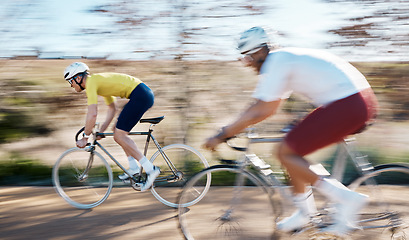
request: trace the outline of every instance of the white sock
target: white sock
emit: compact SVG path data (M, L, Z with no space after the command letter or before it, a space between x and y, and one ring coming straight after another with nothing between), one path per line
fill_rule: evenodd
M139 162L145 170L145 172L149 174L151 172L155 169L153 167L155 166L145 157L144 157L140 160L139 161Z
M325 178L318 180L314 185L319 192L332 201L337 203L346 201L350 200L348 198L350 194L352 191L350 190L336 179L332 179Z
M304 215L308 216L312 216L316 215L317 211L316 204L315 206L315 201L312 190L311 189L305 193L295 194L293 199L294 201L294 203Z
M139 171L140 169L139 165L136 159L131 156L128 156L129 168L135 170Z

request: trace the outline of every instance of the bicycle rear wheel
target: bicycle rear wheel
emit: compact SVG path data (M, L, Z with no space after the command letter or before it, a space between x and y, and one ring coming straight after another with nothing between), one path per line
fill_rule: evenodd
M212 175L212 184L207 193L200 201L188 208L180 205L178 209L179 217L179 227L186 239L207 239L272 239L275 233L275 227L276 213L274 207L278 207L273 202L268 188L256 177L250 173L232 166L218 165L204 170L193 177L186 185L180 195L180 202L184 203L190 200L192 193L197 189L205 185L208 173Z
M53 169L53 183L57 192L66 202L75 207L81 209L89 209L97 206L107 199L111 191L113 184L112 170L106 161L98 152L94 151L90 152L84 149L72 148L63 153L56 162Z
M209 166L205 157L192 147L182 144L173 144L162 148L163 155L159 150L152 156L150 161L161 169L161 172L155 181L151 189L152 194L162 203L170 207L176 208L178 205L178 199L181 189L188 180L197 173ZM206 179L204 186L197 188L194 197L187 202L184 202L185 206L189 206L193 204L204 195L205 195L210 185L211 176L209 174ZM174 168L169 165L167 161L165 161L165 156L169 159L171 164L173 164ZM175 167L176 173L174 170Z
M409 232L405 228L409 226L409 165L401 164L385 164L383 165L375 166L373 171L365 175L358 178L349 185L349 189L368 195L370 203L361 212L361 221L360 223L364 229L387 228L393 232L384 231L380 231L379 234L385 234L390 236L383 236L384 238L399 239L407 239L399 237L406 234L409 238Z

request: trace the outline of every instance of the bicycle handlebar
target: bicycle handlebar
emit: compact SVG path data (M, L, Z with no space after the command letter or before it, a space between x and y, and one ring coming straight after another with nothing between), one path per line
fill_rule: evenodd
M75 141L76 141L80 140L78 139L81 133L84 132L85 128L85 126L83 127L76 133L75 137ZM97 136L99 136L103 138L106 136L102 133L97 132L96 135Z
M224 141L227 145L228 146L234 150L238 151L243 152L247 151L248 147L241 147L236 145L231 141L230 140L243 136L248 139L253 143L258 142L275 142L280 141L278 137L272 138L261 138L255 133L254 132L254 128L248 128L243 132L236 135L227 139ZM291 131L296 125L298 121L298 120L290 123L283 128L278 132L283 133L287 133Z
M231 142L229 140L236 138L238 137L234 137L227 139L225 142L229 147L237 151L239 151L243 152L247 151L247 147L240 147L235 145Z
M84 131L85 127L86 126L83 127L76 133L75 138L76 143L78 140L79 135Z

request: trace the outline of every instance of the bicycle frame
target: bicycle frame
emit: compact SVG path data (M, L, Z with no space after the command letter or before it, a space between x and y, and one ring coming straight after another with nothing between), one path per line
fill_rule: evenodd
M250 145L257 143L275 143L280 142L284 139L281 137L275 137L271 138L263 137L256 137L255 135L247 133L246 136L248 140L246 147L240 147L234 146L226 142L228 146L237 151L244 152L244 154L241 161L237 161L236 165L238 166L239 171L246 171L244 170L247 166L251 165L255 166L262 174L258 174L259 176L259 180L264 184L268 183L268 185L273 186L278 186L277 182L271 183L275 178L273 174L274 173L266 162L258 157L258 156L249 152ZM242 174L236 180L235 178L234 192L233 196L231 200L231 205L220 218L223 221L227 221L231 220L231 216L235 208L238 204L240 202L241 188L244 184ZM268 191L271 198L272 192ZM285 194L282 191L281 194Z
M352 137L351 138L347 138L337 144L336 157L333 163L332 168L332 172L331 177L341 182L342 182L346 167L348 157L350 158L355 167L359 172L362 175L368 174L370 172L374 169L373 165L368 161L367 156L363 155L359 155L355 148L354 144L356 139ZM283 141L284 137L280 136L274 137L257 137L250 133L245 136L249 139L246 147L244 148L228 145L234 150L245 152L246 157L249 153L248 150L252 144L263 143L278 143ZM259 166L267 163L259 161L262 159L257 159L259 160L251 161L252 164L259 168L265 177L266 176L273 172L269 169L268 171L266 167L261 167ZM328 176L330 173L322 173L321 175Z
M250 186L261 187L265 190L273 204L273 215L278 221L280 216L284 217L283 213L294 209L285 207L292 205L292 195L291 186L280 177L286 172L277 171L254 153L263 150L250 145L260 143L278 143L283 141L284 136L280 134L272 137L260 137L248 131L242 137L238 144L230 140L226 142L229 147L240 152L239 157L234 160L219 159L222 165L215 165L204 170L187 183L181 195L181 199L189 194L196 185L200 186L202 176L211 173L230 173L235 177L233 183L229 177L226 185L230 187L223 199L216 200L224 202L215 217L213 213L206 216L214 228L214 232L218 234L219 230L226 224L238 222L236 216L244 217L242 212L234 213L239 210L244 197L249 200L243 193ZM352 162L361 175L348 186L351 190L364 184L363 190L371 191L371 204L382 204L377 206L387 207L381 209L371 206L360 213L361 219L358 224L363 224L361 229L388 228L394 233L404 226L405 222L401 217L399 210L389 209L389 204L384 205L384 199L379 194L377 180L372 178L383 172L387 173L395 171L409 174L409 165L405 168L398 164L388 164L383 168L379 167L383 165L373 166L366 156L356 151L355 138L351 137L337 143L336 157L332 164L332 176L328 171L325 175L313 168L309 168L320 176L335 178L342 182L347 165L347 158L351 158ZM334 205L325 198L321 202L316 216L311 219L311 223L303 228L299 233L311 231L319 237L320 232L316 230L331 225ZM191 227L192 222L197 223L201 218L201 212L195 213L193 208L188 210L184 207L179 207L179 214L180 228L187 239L193 239L190 229L200 229L196 227ZM203 206L207 206L213 199L206 200ZM255 179L251 181L243 181L243 179ZM273 198L273 194L278 194L277 198ZM396 205L403 206L400 201ZM215 195L221 192L214 191ZM230 234L228 229L225 234ZM255 216L250 214L250 218Z
M326 175L336 179L340 182L342 182L346 167L348 157L350 158L355 167L363 178L362 182L367 182L369 184L376 184L375 180L370 178L375 175L374 172L375 169L368 159L366 155L362 155L355 149L356 147L354 144L356 139L352 137L342 140L344 141L338 143L335 159L332 168L332 174L328 174ZM279 182L268 164L261 159L256 154L251 154L248 150L251 144L262 143L277 143L282 141L284 137L252 137L247 134L248 142L247 147L243 148L232 146L228 143L229 147L239 151L245 152L243 161L238 163L238 168L243 169L250 164L256 167L261 174L257 175L273 188L277 188L282 196L287 199L291 199L291 194L285 190L287 186ZM385 213L379 217L374 218L361 221L361 223L387 219L391 219L391 223L384 225L368 227L364 227L364 229L373 228L382 228L399 226L399 222L398 214L394 212L390 213ZM347 187L355 189L361 182L356 182ZM234 194L233 201L236 201L240 197ZM225 214L231 214L231 212Z
M129 135L147 136L145 145L144 150L144 156L146 156L151 138L154 143L156 147L165 160L167 164L174 175L173 179L177 177L177 170L173 163L169 159L163 151L161 146L157 140L152 136L153 128L156 124L151 124L148 131L129 132ZM109 151L100 144L97 139L94 139L91 145L87 147L90 149L88 150L91 154L88 164L81 177L86 176L88 172L92 165L93 157L93 151L95 150L95 146L98 146L114 163L132 179L137 183L137 179L128 172L126 168L121 165L109 152ZM114 133L95 133L96 138L98 136L104 137L109 136L114 136ZM163 181L171 180L167 176ZM157 179L158 182L162 179Z
M337 153L337 157L334 162L332 170L332 177L338 181L342 182L345 171L347 157L349 156L355 167L361 175L365 175L374 170L373 166L368 160L366 155L358 155L359 152L355 150L354 144L356 139L354 138L343 139L345 140L342 143L338 145Z

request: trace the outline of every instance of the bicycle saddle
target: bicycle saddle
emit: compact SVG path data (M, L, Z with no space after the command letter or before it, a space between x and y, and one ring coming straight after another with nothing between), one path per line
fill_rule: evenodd
M160 116L162 117L150 118L142 119L141 118L140 123L146 123L157 124L163 120L164 118L164 116Z

